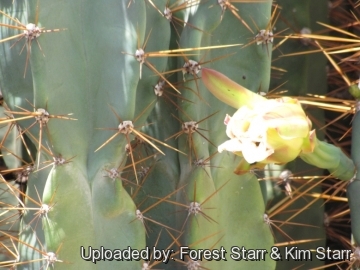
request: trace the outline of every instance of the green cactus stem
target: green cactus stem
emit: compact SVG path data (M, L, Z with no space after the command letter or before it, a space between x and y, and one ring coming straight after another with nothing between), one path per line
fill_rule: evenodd
M360 103L358 99L357 101L356 108L356 112L354 118L352 122L352 134L353 138L351 148L351 156L355 165L357 170L354 179L349 184L347 188L347 194L349 202L349 205L351 213L351 224L352 232L356 245L360 245L360 228L359 230L360 222L359 208L360 206L360 198L359 194L360 190L360 146L358 136L360 128L360 119L359 108Z

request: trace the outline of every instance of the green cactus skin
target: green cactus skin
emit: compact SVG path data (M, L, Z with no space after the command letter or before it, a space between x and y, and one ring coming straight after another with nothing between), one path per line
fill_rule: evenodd
M349 92L354 98L358 99L360 96L360 90L358 85L351 85L349 88Z
M347 195L350 209L351 213L351 224L352 232L355 242L357 246L360 240L359 231L358 229L360 220L359 219L358 211L357 210L360 204L359 199L358 193L360 188L360 183L359 179L355 179L348 185L347 190Z
M15 157L10 155L6 155L8 150L20 156L22 155L22 150L20 141L16 139L17 135L16 133L16 129L12 129L5 139L3 147L1 152L4 160L2 160L0 164L4 168L6 163L10 167L19 167L20 163ZM2 204L11 205L17 205L18 201L14 194L10 192L2 192L9 189L8 184L4 182L2 177L0 184L0 190L2 191L0 195L0 200ZM16 216L12 218L11 217L15 213L11 212L2 215L2 219L10 221L6 224L1 223L0 228L1 231L9 231L16 232L20 230L18 224L10 222L16 220ZM5 138L7 130L4 128L0 130L1 135L0 136L1 138ZM0 254L0 261L6 261L7 258L6 254ZM5 117L4 108L0 108L0 113L1 117ZM3 240L1 237L1 242L5 244L9 244Z
M285 82L287 83L280 88L288 91L285 95L296 96L301 96L309 93L323 95L326 93L326 73L324 67L326 63L325 57L319 53L292 57L281 57L284 55L301 51L311 50L311 46L307 46L296 40L289 40L273 52L273 59L278 59L272 64L287 71L281 75L280 79L275 75L270 84L270 89L275 89ZM278 4L282 7L281 12L281 17L276 24L277 31L273 32L276 37L276 32L289 28L288 30L279 35L284 37L289 32L298 32L304 27L310 28L313 33L322 28L315 22L319 21L327 23L328 17L328 9L326 1L301 1L279 1ZM324 206L322 200L317 200L314 204L290 222L298 222L302 224L306 223L317 227L317 229L305 226L283 226L282 229L295 240L300 239L325 239L325 232L323 225ZM324 173L320 170L313 171L314 167L307 164L301 160L298 159L293 162L286 164L286 168L296 175L305 175L301 173L311 170L311 174L315 175ZM323 266L323 262L315 260L305 262L285 261L277 264L277 269L291 269L301 267L307 269ZM313 116L320 124L324 123L324 117L322 112L318 110L304 107L305 111ZM302 198L297 200L288 208L290 212L296 209L300 209L307 205L309 202ZM320 240L312 243L306 243L298 246L305 249L310 249L325 245L325 240ZM277 215L273 218L280 221L286 221L292 214L281 213ZM275 230L275 236L278 241L288 241L288 238ZM270 208L283 198L278 196L272 199ZM322 192L321 186L315 186L311 192ZM292 184L295 188L299 188L301 184L296 184L293 180ZM318 139L323 139L323 134L317 133ZM270 193L274 194L273 184ZM318 129L318 125L312 127ZM273 175L273 177L278 177L278 175ZM276 170L273 174L277 174Z
M144 112L144 108L156 99L151 90L158 80L144 64L142 71L142 79L139 80L139 64L131 54L143 44L152 29L145 51L165 50L169 48L170 34L170 24L145 2L140 1L132 2L130 8L122 1L114 1L105 5L88 1L74 2L41 1L37 9L37 1L28 2L18 1L15 5L5 0L0 9L25 23L34 21L38 11L39 25L48 29L67 28L56 33L44 33L38 38L42 50L32 41L30 60L26 78L22 77L26 54L18 55L20 45L10 49L9 43L3 43L3 54L12 56L1 60L2 87L6 101L12 110L16 111L18 105L31 111L44 107L51 115L71 114L78 120L50 119L48 129L42 128L42 146L51 145L52 152L56 155L60 154L66 159L74 158L67 164L31 174L27 195L36 198L36 190L43 196L37 200L54 207L46 216L41 217L43 224L36 227L36 234L30 229L24 231L20 240L38 247L36 251L20 243L21 260L40 259L49 251L56 252L63 264L56 263L56 267L68 269L118 267L115 262L102 262L94 265L79 258L79 245L122 249L128 246L139 249L145 246L145 227L135 216L136 204L119 182L107 178L105 169L111 166L118 167L125 156L124 147L128 142L121 133L111 142L114 146L106 145L98 151L93 152L117 131L99 130L99 128L115 128L120 124L111 107L122 120L133 120L137 118L136 125L141 127L148 115L160 106L154 104ZM172 162L164 162L173 170L166 169L168 176L160 177L162 159L157 156L158 161L147 181L156 178L164 182L171 178L173 182L162 194L168 194L185 181L188 189L193 189L193 181L183 177L189 173L187 169L178 176L178 169L188 168L188 159L166 151ZM214 183L202 169L197 169L199 189L210 186L207 195L212 194L222 183ZM148 60L161 72L166 69L167 57ZM214 222L206 231L189 220L194 228L212 234L220 229ZM272 243L272 238L267 227L258 218L258 223L267 236L268 248ZM216 193L203 207L216 206L219 210L219 197ZM217 17L214 27L219 24L221 11L217 5L210 9ZM23 220L22 228L30 228L31 216L29 212ZM122 267L138 269L142 262L133 261ZM157 133L159 140L169 137L150 127L148 133ZM210 239L202 243L203 248L215 244L217 239ZM36 124L30 131L36 138L40 131ZM18 123L24 128L32 124L34 119ZM2 28L2 35L7 36L16 31ZM178 217L164 222L173 228ZM35 262L30 266L39 269L45 262ZM42 161L52 158L47 154L42 152ZM200 200L205 197L200 192L195 196ZM159 115L152 113L152 117L159 122ZM190 230L188 239L196 239L196 233L193 237ZM165 5L166 1L158 1L156 5ZM228 230L226 238L234 238ZM208 227L208 220L199 220ZM252 186L257 188L257 182L254 178ZM134 199L140 205L141 196ZM159 196L156 187L152 194ZM202 5L203 13L209 6ZM210 155L207 150L199 155ZM263 246L262 242L250 247ZM271 260L265 265L275 265ZM26 101L33 103L34 110ZM270 10L268 2L265 9ZM198 45L194 39L193 47ZM59 16L51 16L56 12ZM157 42L161 37L162 43Z
M274 89L284 82L287 83L281 88L289 91L285 94L290 96L305 95L308 93L316 93L320 95L326 93L326 74L323 68L327 60L320 54L306 55L298 57L284 57L279 59L277 58L284 54L307 50L307 47L297 40L290 40L273 52L273 59L278 59L273 65L288 71L281 76L280 80L275 78L271 80L270 89ZM326 1L281 1L278 3L282 8L281 15L284 20L279 19L276 25L278 31L291 27L286 31L297 32L304 27L310 28L313 32L318 30L319 26L314 22L319 21L326 22L327 18L327 5ZM314 205L291 221L296 222L310 224L318 227L322 229L316 229L304 226L292 226L282 227L286 233L294 239L324 239L326 233L323 229L323 208L322 201L318 200ZM305 262L283 262L278 264L278 269L292 269L300 266L308 269L321 266L323 263L317 260ZM297 160L285 166L298 176L298 172L305 172L314 168L299 160ZM300 209L309 203L301 198L294 203L288 209ZM312 248L326 244L320 240L315 242L299 245L303 248ZM287 220L291 214L284 214L276 215L276 220L283 221ZM289 240L280 233L275 231L275 236L278 241L287 241ZM312 110L310 115L314 115L323 124L323 115ZM271 205L275 205L282 197L278 197L272 200ZM313 192L321 192L321 187L315 187ZM313 174L322 173L321 171L312 171ZM283 37L287 32L279 34ZM300 187L293 182L295 188Z
M344 180L348 180L354 177L354 167L353 162L342 153L340 149L324 142L318 142L318 147L312 155L302 154L301 158L310 163L321 168L327 168L334 176ZM290 80L294 89L299 89L303 92L307 88L307 84L310 84L315 78L310 76L309 70L315 68L313 62L309 63L306 59L311 56L303 57L304 61L304 65L289 65L289 69L285 68L288 72L288 77L293 79ZM216 92L215 95L220 94L218 88L224 88L224 92L220 99L223 98L229 104L236 108L240 102L246 102L246 99L242 100L234 97L238 95L232 89L239 89L229 84L226 85L219 83L215 80L213 80L208 87L211 92ZM313 229L312 232L301 227L301 232L297 230L290 234L295 236L302 235L302 238L311 239L316 238L321 239L324 235L324 231L320 229L315 231ZM312 220L315 226L322 227L322 215L320 210L321 206L321 201L317 201L313 211L307 211L307 216L311 214L313 216ZM300 11L301 14L304 8L309 8L310 2L305 5L302 1L297 3L283 3L287 11L296 12ZM299 49L300 44L292 44L290 42L284 45L286 51L289 53ZM296 267L296 262L289 262L288 264L284 263L278 265L283 269L287 269ZM316 82L310 85L317 85L319 88L324 90L325 85L325 80L320 80L316 78ZM301 209L306 202L299 201L291 205L295 209ZM310 264L305 267L314 267L322 264L320 262L316 261L308 263ZM305 172L306 170L304 164L299 163L298 167L301 167ZM328 160L314 158L315 157L326 157ZM323 66L322 61L318 61L319 67ZM285 62L286 58L281 61L277 61L278 64ZM325 73L323 72L320 77L325 79ZM300 222L304 219L299 217L296 221ZM298 70L305 72L306 76L300 72L299 74ZM303 80L308 77L309 82ZM325 5L325 3L319 3L319 5ZM319 245L319 241L314 245ZM289 216L284 218L286 221ZM296 87L293 85L296 81ZM306 246L310 248L311 244ZM304 68L299 68L299 66Z
M226 154L217 154L211 159L210 164L216 167L195 168L189 165L189 157L179 156L181 169L180 184L189 183L186 187L186 196L179 196L178 200L184 204L188 204L196 199L207 216L216 221L208 220L200 214L195 217L189 218L183 237L183 243L189 245L207 237L213 232L221 231L218 235L196 245L199 249L214 245L218 249L222 246L229 252L233 246L244 246L248 248L263 248L269 250L273 244L273 239L268 225L263 222L263 215L265 210L260 189L256 178L251 174L247 174L241 177L230 173L233 169L234 157ZM216 146L226 140L226 134L217 132L213 127L217 124L222 123L226 113L232 113L234 110L213 97L202 84L195 85L195 81L191 81L192 75L185 75L186 81L185 86L198 90L202 100L195 96L193 92L186 91L182 94L188 99L196 100L196 104L179 103L182 109L186 111L190 118L180 113L180 120L185 121L200 121L216 112L219 112L199 124L202 133L212 144L195 132L192 136L193 144L196 154L192 154L192 160L210 157L216 150ZM212 50L205 55L202 53L193 60L204 62L235 52L235 54L228 57L205 65L223 72L237 80L246 77L246 87L254 91L258 90L260 86L267 89L269 74L265 67L270 67L270 58L267 54L265 48L250 46L244 49L236 47L223 50ZM189 22L206 32L192 31L189 27L183 30L180 40L180 47L208 46L220 42L226 44L237 44L252 39L253 35L228 11L219 25L213 22L214 18L219 18L219 10L212 10L219 7L215 5L212 9L208 10L206 4L199 6L189 17ZM212 269L253 267L265 269L273 269L276 261L247 262L243 260L239 261L232 260L227 254L228 261L217 261L205 262L202 266ZM250 17L256 18L257 24L266 26L270 15L270 6L266 4L258 6L239 4L240 15L248 22ZM189 152L188 136L178 137L180 150ZM231 29L231 25L240 25L237 33L228 33L227 29ZM209 12L218 12L211 17ZM182 80L182 75L178 75L178 80ZM257 235L256 240L250 235ZM208 14L206 18L200 14ZM213 25L217 26L213 30ZM184 218L188 213L184 213Z
M121 249L130 246L136 249L140 249L145 246L145 231L141 222L132 222L135 218L135 204L119 182L115 184L104 176L104 167L111 163L118 167L124 154L125 138L116 140L117 147L107 147L96 153L93 151L113 133L109 131L98 130L95 128L117 127L119 123L109 107L114 107L117 113L125 120L134 118L136 98L136 89L139 78L139 66L135 59L120 53L124 51L133 53L137 45L136 28L142 40L145 37L145 20L138 20L137 16L145 16L145 5L140 0L133 4L132 9L127 9L125 2L114 1L105 5L98 3L66 1L61 3L56 1L48 2L40 3L39 24L50 27L68 28L58 33L44 33L39 39L44 56L34 41L31 47L31 71L34 88L34 98L29 99L36 108L45 107L52 114L64 114L73 113L79 121L54 120L62 123L51 123L53 119L48 122L49 134L44 130L44 143L50 135L54 153L60 153L67 159L76 156L70 163L62 167L54 167L47 177L42 200L46 203L50 203L50 198L57 204L48 215L50 226L44 226L46 248L54 252L61 246L59 257L68 263L57 266L69 269L108 267L117 267L115 262L102 262L99 266L80 259L80 245ZM9 76L3 75L5 97L17 94L21 97L22 92L12 92ZM140 266L142 262L132 261L128 267ZM36 10L36 2L30 2L30 10ZM47 15L61 10L59 17ZM38 135L38 129L34 128L31 132ZM15 111L14 104L10 100L9 105ZM127 39L115 39L116 35ZM24 60L18 65L24 67ZM6 65L5 58L1 66ZM42 185L37 182L33 185Z
M270 250L274 242L269 226L264 222L265 204L257 178L251 172L241 176L233 174L233 166L241 160L225 153L213 155L217 146L227 139L222 125L225 115L234 113L234 108L226 106L211 95L200 81L192 81L192 75L186 75L186 82L180 87L181 97L192 101L188 102L180 98L173 98L174 104L154 95L153 89L160 77L143 64L141 80L139 64L133 55L150 35L144 52L183 48L253 42L254 36L228 9L223 15L217 1L202 1L200 5L175 14L189 23L178 36L169 22L146 1L125 1L94 2L89 0L75 1L63 1L47 0L39 3L39 24L47 29L67 28L55 33L44 33L38 38L41 50L33 40L27 76L23 78L26 53L19 55L21 43L10 49L11 42L1 43L0 74L1 86L5 99L11 110L18 111L17 105L33 112L27 98L36 108L46 108L53 116L70 114L78 120L50 119L47 130L43 129L43 147L50 145L54 154L60 154L66 159L74 158L69 163L33 173L30 178L27 195L38 200L36 190L41 194L40 201L54 206L46 217L42 217L35 231L27 229L20 236L21 240L42 250L40 243L49 251L58 252L58 259L65 262L55 264L56 269L141 269L142 262L99 262L95 265L80 258L80 246L98 248L123 249L129 246L137 250L155 244L160 248L178 249L177 245L187 245L193 248L225 248L227 260L202 262L202 266L208 269L275 269L276 262L267 257L265 261L233 261L229 254L232 246ZM209 141L196 132L191 135L192 141L191 148L195 149L196 156L189 151L189 135L183 134L179 137L165 142L192 157L187 156L159 145L165 156L158 154L135 168L150 167L148 176L138 174L139 183L146 179L145 184L136 192L137 186L108 178L106 170L113 167L122 169L131 163L124 150L128 141L124 134L118 134L111 142L95 152L103 143L116 133L120 121L131 120L135 122L136 129L162 141L180 131L181 125L172 114L183 121L200 121L199 130ZM229 54L236 54L204 65L216 69L254 92L267 92L270 79L271 47L253 45L195 52L194 59L203 62ZM271 0L259 3L235 3L241 16L255 32L257 27L262 30L269 24ZM3 0L0 9L23 22L34 21L37 7L36 2ZM184 57L148 57L148 61L160 72L183 67ZM45 255L19 243L21 260L40 259ZM176 242L171 235L178 237L178 233L145 220L147 228L135 215L137 209L142 210L144 216L179 231L184 230ZM185 206L195 199L200 204L203 214L189 215ZM162 264L153 267L164 269L184 268L183 264L172 261L167 265ZM156 153L152 147L141 145L141 157ZM136 182L132 166L120 176ZM205 159L211 156L209 164L200 167L192 163L197 159ZM22 221L22 229L31 222L34 213L28 213ZM173 84L183 80L182 74L167 76ZM5 37L18 32L1 27L1 36ZM18 122L24 129L33 123L32 119ZM162 10L167 0L156 0L154 4ZM45 262L34 262L29 268L39 269ZM36 124L30 131L36 138L40 131ZM42 150L41 162L53 158ZM1 16L2 22L9 23L7 18ZM142 158L134 154L133 159L137 161ZM190 24L204 31L191 28ZM160 200L165 200L152 208ZM257 23L253 25L251 18Z
M68 158L75 157L70 163L35 173L31 176L28 189L28 197L36 198L36 190L43 195L41 199L44 203L55 205L36 230L36 234L30 230L24 231L20 239L42 250L40 243L46 243L47 251L59 251L58 257L65 263L56 263L56 268L77 269L113 268L140 269L141 262L119 263L102 261L95 265L79 259L79 245L98 247L102 245L108 248L124 248L128 246L139 249L156 242L161 229L150 224L151 235L146 240L144 226L135 216L135 209L146 209L159 199L181 188L177 195L177 208L172 198L143 214L172 228L181 230L188 214L180 204L187 204L195 198L201 205L202 210L210 219L201 214L188 217L180 243L195 248L219 248L223 245L228 252L232 246L269 249L273 244L273 237L263 218L265 208L257 178L250 173L240 177L232 173L233 164L240 161L228 155L215 155L210 161L211 166L197 167L189 162L188 157L160 146L166 157L159 154L146 164L153 166L140 192L132 199L133 189L107 177L105 169L119 166L125 156L124 148L128 142L122 134L98 151L93 152L117 131L97 128L116 128L120 122L109 107L113 107L122 120L137 119L136 126L141 127L146 119L151 125L142 127L143 131L163 141L179 130L180 125L170 114L175 114L183 121L199 121L218 111L215 115L198 125L207 131L201 131L212 144L195 132L192 136L194 148L198 159L211 156L217 149L211 144L217 145L226 139L225 132L218 132L214 127L222 123L225 114L233 111L208 94L203 85L198 85L188 77L181 95L196 103L178 102L180 107L191 119L154 96L151 88L157 83L158 79L144 64L140 81L139 64L134 57L123 53L133 54L151 32L145 51L154 51L176 47L174 30L170 33L171 25L146 2L133 0L129 9L126 1L112 1L106 4L87 1L41 1L40 6L39 24L48 28L68 28L58 33L45 33L39 38L42 52L33 41L30 60L31 65L26 78L22 78L26 54L18 55L21 45L10 49L9 43L3 43L3 54L9 56L0 60L2 85L6 101L12 110L17 110L16 105L33 110L25 100L30 100L36 108L46 108L51 114L58 115L72 113L77 122L52 118L49 123L49 133L43 129L43 144L48 141L54 152ZM207 32L198 31L187 26L182 33L179 42L181 48L246 42L253 39L253 35L227 10L221 22L221 10L215 0L212 4L206 2L185 12L181 15L191 24ZM206 53L205 61L236 51L235 56L208 64L255 92L268 90L271 55L265 47L252 45L242 49L232 48ZM242 17L250 24L252 17L260 29L267 26L270 15L271 1L264 3L236 4ZM227 255L228 261L213 261L204 263L204 267L211 269L225 268L244 269L254 268L275 269L275 263L272 259L260 262L233 261ZM14 6L10 0L1 2L1 9L25 22L29 13L29 21L34 21L36 10L36 1L28 3L18 0ZM183 65L183 59L169 60L165 57L148 59L160 72L177 63L177 69ZM39 258L45 255L21 244L21 261ZM167 143L189 154L188 136L183 134L177 141L171 140ZM162 231L158 246L166 249L174 240ZM31 214L24 216L23 228L31 221ZM239 24L239 31L233 34L227 31ZM204 102L185 87L198 91ZM36 137L40 129L36 126L30 130ZM38 269L44 262L31 264L32 269ZM19 123L25 128L31 124L32 120ZM166 0L156 1L157 6L165 6ZM1 28L2 35L9 36L8 29ZM42 153L42 160L51 158L47 153ZM164 211L175 215L164 217ZM167 269L174 269L175 262Z
M360 176L359 174L360 170L359 166L360 162L359 149L359 140L357 140L357 136L360 125L360 120L358 106L356 113L352 122L352 132L353 138L351 148L351 156L353 160L357 170L355 177L352 182L348 185L347 190L347 195L350 209L351 213L351 224L352 232L356 245L359 245L360 241L359 228L360 221L358 212L359 202L359 194L360 186L359 182ZM359 101L357 99L357 105L359 105Z

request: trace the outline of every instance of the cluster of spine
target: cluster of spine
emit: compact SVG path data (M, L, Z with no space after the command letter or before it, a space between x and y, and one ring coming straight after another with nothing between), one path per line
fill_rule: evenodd
M241 260L180 260L178 251L182 245L194 249L224 249L230 251L233 246L270 250L274 243L273 226L286 236L284 241L299 244L274 223L271 218L280 211L280 207L268 215L264 211L268 200L266 186L259 183L256 172L250 171L240 176L233 173L234 164L239 163L240 157L223 153L218 155L217 148L226 138L223 118L235 111L210 94L200 80L202 67L210 67L220 71L254 92L265 92L269 89L272 44L277 36L273 33L274 21L278 18L277 7L272 14L272 1L256 1L245 3L238 1L169 1L165 0L125 1L15 1L7 0L1 3L1 87L5 102L2 123L8 129L3 135L1 151L9 171L14 184L2 177L1 186L10 201L2 204L6 218L0 221L0 236L7 240L8 261L5 265L36 269L46 269L55 265L56 269L119 269L180 269L186 267L190 269L275 269L276 261L269 259L261 261ZM149 245L165 250L174 249L173 259L166 265L151 258L147 261L100 261L95 264L80 258L80 246L113 249L142 249ZM305 193L292 194L288 176L277 177L285 187L286 200L301 199ZM319 229L312 237L322 236L323 230Z

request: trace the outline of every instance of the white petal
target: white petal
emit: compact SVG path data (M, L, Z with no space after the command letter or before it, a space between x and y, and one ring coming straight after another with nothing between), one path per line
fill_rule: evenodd
M262 142L258 145L252 142L247 142L243 144L243 148L242 153L246 161L250 164L257 162L260 162L264 160L272 154L274 153L274 150L269 148L267 150L266 144Z
M266 140L267 124L265 120L264 121L262 117L254 117L252 120L248 130L246 133L246 136L254 141L258 141L259 139Z
M224 150L232 152L241 152L243 148L243 146L241 142L239 140L235 139L231 139L231 140L226 141L222 144L218 146L218 152L220 153L224 151Z

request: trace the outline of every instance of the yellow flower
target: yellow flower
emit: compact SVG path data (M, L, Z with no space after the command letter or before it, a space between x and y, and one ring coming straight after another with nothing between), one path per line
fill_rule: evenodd
M202 81L211 93L220 100L238 110L232 117L227 114L224 122L227 126L226 133L230 139L218 147L219 152L226 150L244 157L233 171L237 174L246 173L255 168L262 168L269 163L287 163L299 157L309 164L328 170L333 176L343 180L353 179L356 169L353 161L344 154L341 149L331 144L318 140L315 130L311 130L311 124L297 99L286 97L270 100L251 91L233 81L224 75L214 70L202 68Z
M230 139L222 144L217 148L219 152L226 150L242 156L249 164L258 163L264 164L271 163L286 163L292 161L303 151L310 152L312 146L309 139L311 128L311 123L302 108L298 100L287 97L257 102L251 107L243 106L231 117L227 115L224 122L227 126L226 133Z

